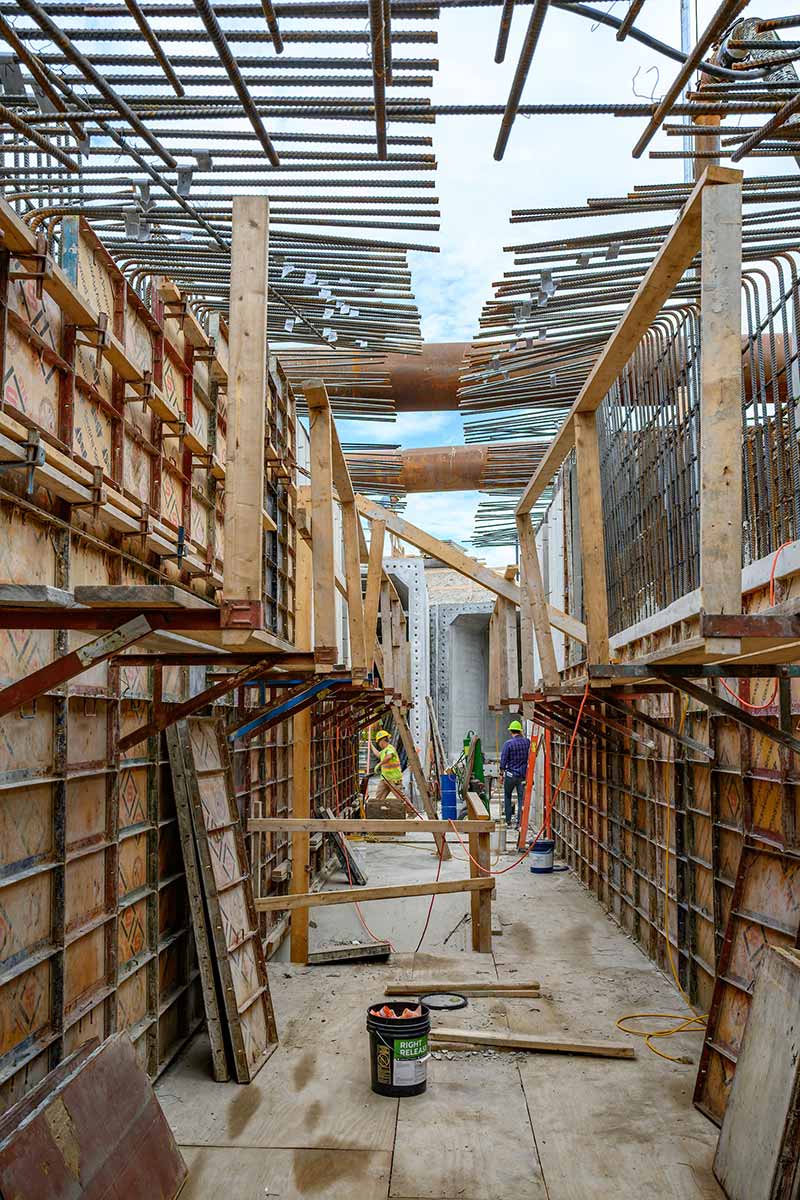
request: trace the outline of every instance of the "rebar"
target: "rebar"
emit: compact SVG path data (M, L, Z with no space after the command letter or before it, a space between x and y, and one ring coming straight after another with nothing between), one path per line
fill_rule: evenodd
M276 167L281 163L279 158L233 55L225 35L209 0L193 0L194 6L201 19L223 65L245 113L260 143L272 165Z
M512 126L518 112L525 85L547 12L550 4L550 0L533 0L533 5L515 74L503 116L494 152L494 159L499 162L503 158Z

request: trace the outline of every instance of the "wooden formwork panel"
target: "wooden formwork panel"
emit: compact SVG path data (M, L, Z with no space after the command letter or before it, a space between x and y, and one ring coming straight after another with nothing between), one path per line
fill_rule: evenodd
M695 1092L695 1104L719 1125L724 1115L747 1019L756 976L769 946L795 947L800 933L800 858L785 853L776 847L750 840L743 847L722 947Z

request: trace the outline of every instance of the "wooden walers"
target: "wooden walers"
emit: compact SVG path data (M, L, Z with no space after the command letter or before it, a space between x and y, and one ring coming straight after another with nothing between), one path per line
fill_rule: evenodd
M277 1046L277 1034L243 833L235 797L227 741L222 724L213 718L194 718L172 727L169 744L171 765L176 783L176 805L183 807L181 836L186 853L186 807L190 814L210 931L210 941L219 982L221 1023L231 1048L233 1073L239 1083L249 1083ZM202 973L215 1064L220 1051L213 1004L209 1005L210 972ZM195 930L206 915L196 910L192 913ZM204 938L198 939L198 953L204 954ZM190 903L197 903L190 886Z

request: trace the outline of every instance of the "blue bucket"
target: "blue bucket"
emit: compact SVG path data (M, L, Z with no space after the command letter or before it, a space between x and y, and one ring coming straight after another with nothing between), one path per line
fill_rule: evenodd
M554 869L554 840L542 838L537 841L530 853L530 873L552 873Z
M457 781L455 775L445 774L440 775L441 799L441 807L442 819L447 820L456 820L458 812Z

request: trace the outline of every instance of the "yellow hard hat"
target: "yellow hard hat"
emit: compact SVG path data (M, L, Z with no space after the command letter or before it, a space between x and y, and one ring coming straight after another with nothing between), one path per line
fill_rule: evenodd
M519 720L514 720L509 724L508 729L510 731L522 731L522 726Z
M391 734L385 730L378 730L375 736L375 740L378 741L384 738L391 740Z

